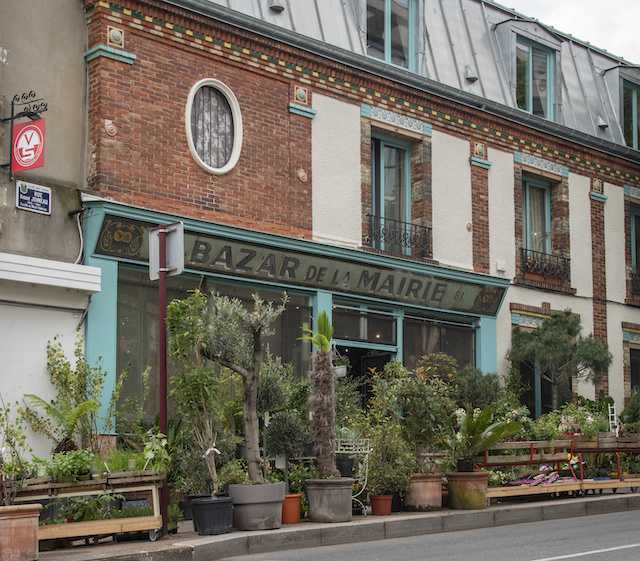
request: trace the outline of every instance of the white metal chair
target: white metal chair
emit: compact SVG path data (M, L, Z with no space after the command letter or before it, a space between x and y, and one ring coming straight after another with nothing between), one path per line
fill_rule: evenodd
M358 466L355 479L360 486L352 496L352 501L360 505L366 516L366 509L364 504L360 497L365 493L368 475L368 466L369 456L371 452L371 448L369 439L348 439L338 438L336 441L336 446L335 450L337 454L343 454L351 456L355 456Z

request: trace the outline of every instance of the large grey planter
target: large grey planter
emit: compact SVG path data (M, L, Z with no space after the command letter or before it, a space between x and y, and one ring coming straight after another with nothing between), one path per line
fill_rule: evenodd
M229 485L229 496L233 498L236 527L240 530L260 530L280 528L282 521L282 505L285 495L285 483L266 483L253 485L245 484L235 484Z
M306 481L309 511L309 519L313 522L344 522L352 520L352 488L355 480L352 478L332 478L330 479L311 479Z

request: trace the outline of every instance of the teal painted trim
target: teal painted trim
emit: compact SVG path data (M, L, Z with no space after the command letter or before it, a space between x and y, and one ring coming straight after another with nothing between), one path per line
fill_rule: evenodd
M511 315L512 319L511 321L512 325L519 325L520 323L520 314L515 312L512 312Z
M471 159L471 163L472 165L486 169L490 169L492 164L491 162L485 159L480 158L476 157L472 157Z
M85 353L89 364L95 364L100 362L106 375L101 397L98 417L101 424L107 416L110 400L117 381L116 361L117 349L117 290L118 262L110 259L103 259L99 257L89 257L87 265L101 268L102 276L102 292L92 295L90 311L86 318ZM98 431L103 432L105 426L99 426Z
M403 354L404 346L404 308L399 310L399 316L397 319L397 327L396 331L397 335L397 341L396 360L403 363L404 352Z
M317 113L317 110L312 109L305 106L299 105L291 102L289 105L289 112L292 113L313 119Z
M562 175L564 178L568 178L569 176L569 168L566 166L562 166Z
M361 104L361 115L362 117L371 118L372 113L371 108L372 110L371 106L372 105L364 104L365 103Z
M624 185L624 195L627 196L631 196L631 186L627 185Z
M515 164L516 163L522 163L522 153L520 152L514 152L513 154Z
M594 192L590 192L590 198L593 200L598 201L604 203L607 201L608 197L602 194Z
M135 54L125 52L125 51L104 45L97 45L84 53L84 55L87 63L101 56L129 64L133 64L137 57Z
M623 330L623 342L629 342L631 339L630 332Z
M333 297L331 292L321 291L317 291L313 308L313 318L314 324L313 328L315 331L315 323L320 313L325 310L328 315L331 322L333 323L332 313L333 303Z
M424 123L423 126L423 133L425 136L432 137L433 131L433 126L427 123Z
M482 317L480 324L476 329L476 366L484 373L497 372L497 318Z
M92 210L88 212L99 226L105 213L160 224L172 223L178 219L183 221L185 230L215 236L229 237L242 242L273 246L281 249L319 254L325 257L352 261L363 264L387 268L395 268L413 273L439 276L448 280L475 283L506 289L510 286L510 280L478 273L444 268L424 263L407 261L403 259L318 243L310 240L295 239L273 234L213 223L143 209L100 199L93 201L85 201L85 207ZM94 251L99 232L94 232L88 236L92 241L87 240L87 253Z

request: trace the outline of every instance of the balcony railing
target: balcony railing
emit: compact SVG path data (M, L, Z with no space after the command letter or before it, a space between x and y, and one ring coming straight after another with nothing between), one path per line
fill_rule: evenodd
M530 273L539 274L545 277L557 279L568 282L570 281L570 259L558 256L521 248L520 250L522 269L523 273Z
M431 228L420 225L372 215L367 215L370 221L370 235L372 247L377 250L399 255L404 255L416 257L431 257Z

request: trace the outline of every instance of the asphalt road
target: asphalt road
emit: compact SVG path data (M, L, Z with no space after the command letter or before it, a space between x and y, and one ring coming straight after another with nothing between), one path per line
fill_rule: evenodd
M638 561L640 557L640 511L627 512L505 526L483 529L337 546L294 550L229 558L229 561L332 561L338 560L355 561L551 561L569 560L576 561Z

